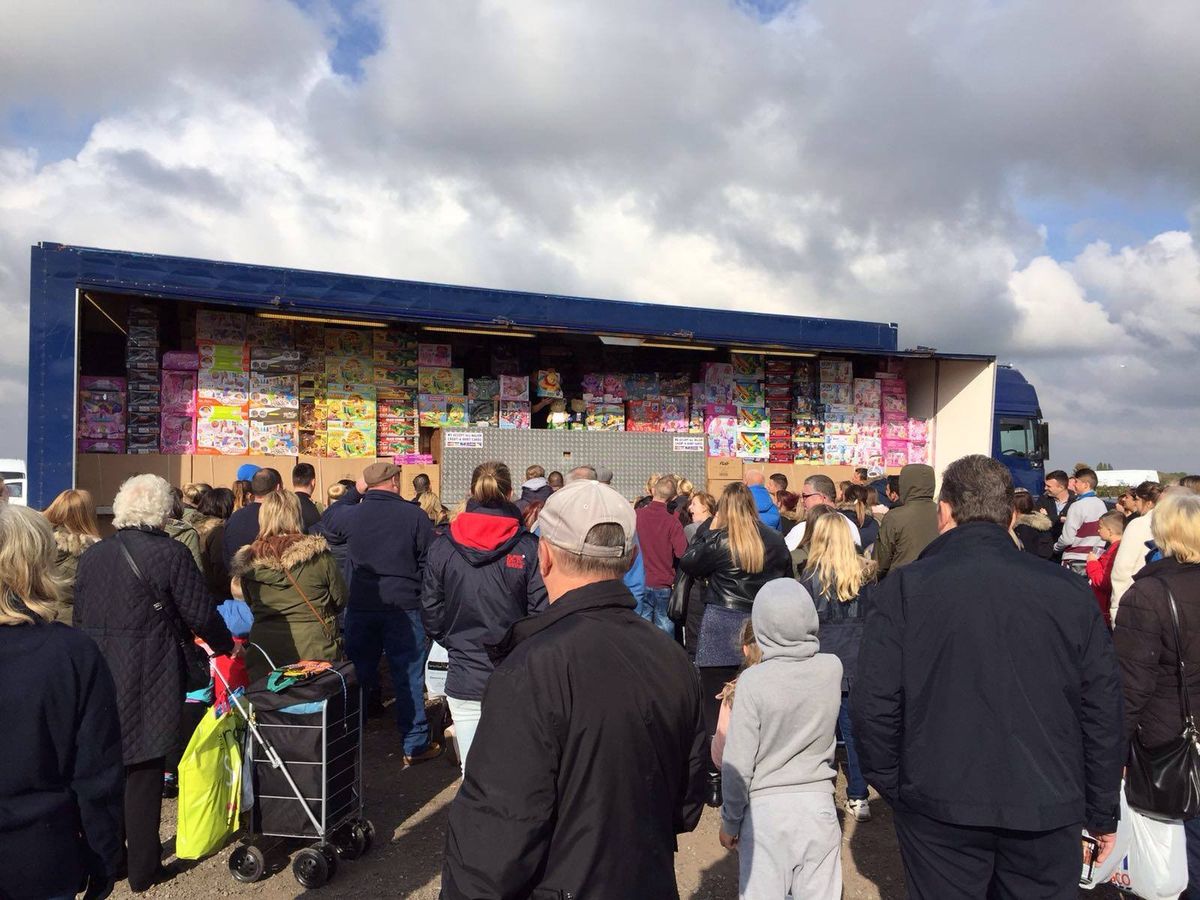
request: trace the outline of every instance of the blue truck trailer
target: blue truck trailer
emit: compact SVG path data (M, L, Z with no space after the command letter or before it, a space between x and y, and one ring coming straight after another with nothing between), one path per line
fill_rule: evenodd
M179 323L197 308L238 311L251 316L365 327L396 326L415 330L427 340L494 343L512 342L586 356L615 348L665 365L727 359L730 351L756 352L797 359L833 356L854 362L857 373L902 360L911 414L929 420L931 462L937 469L965 453L992 453L1007 464L1019 484L1038 492L1048 436L1034 390L1016 370L998 366L991 356L901 350L896 324L767 314L475 288L46 243L31 248L28 471L30 505L43 509L60 491L84 481L95 490L96 472L115 461L80 451L76 426L80 375L121 375L123 318L132 304L150 304L160 311L173 342L187 341ZM192 470L171 461L124 457L124 473L131 463L185 479ZM102 507L119 471L111 471L97 500ZM728 465L716 471L710 463L706 471L711 481L729 475Z

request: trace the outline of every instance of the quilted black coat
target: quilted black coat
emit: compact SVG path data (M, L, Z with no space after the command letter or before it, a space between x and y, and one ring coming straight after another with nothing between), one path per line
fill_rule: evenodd
M154 610L152 595L134 575L114 537L109 537L87 550L80 559L76 583L74 625L96 641L111 670L116 687L125 765L165 757L176 744L185 692L182 657L172 631L162 615ZM215 653L231 653L233 641L209 594L207 584L188 549L161 530L129 528L120 530L143 575L154 583L175 608L188 629L206 641Z

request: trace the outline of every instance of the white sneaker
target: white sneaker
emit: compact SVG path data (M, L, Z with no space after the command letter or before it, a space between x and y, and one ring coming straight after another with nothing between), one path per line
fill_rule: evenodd
M858 822L865 822L870 821L871 817L870 807L868 799L848 799L845 804L845 811Z

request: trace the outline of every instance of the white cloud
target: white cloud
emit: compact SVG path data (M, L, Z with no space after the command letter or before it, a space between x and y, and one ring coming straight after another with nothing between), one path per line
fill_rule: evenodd
M97 11L64 2L7 4L0 18L10 50L0 56L0 115L33 107L94 124L79 152L47 165L19 139L0 147L0 305L10 325L0 346L0 378L23 364L28 245L47 240L496 287L900 322L902 345L999 354L1030 370L1065 456L1095 457L1101 444L1112 463L1185 466L1198 442L1186 429L1154 427L1181 404L1198 332L1200 261L1191 236L1173 231L1117 248L1096 242L1070 261L1044 257L1045 231L1016 213L1016 192L1066 203L1091 190L1134 196L1149 185L1178 197L1180 210L1200 208L1199 111L1191 99L1200 22L1160 6L1119 3L1101 17L1090 4L936 0L928 4L819 0L796 5L765 27L730 3L583 2L368 4L379 16L382 44L355 82L334 74L327 58L337 17L321 4L311 14L279 0L162 5L130 0ZM0 394L0 418L23 421L21 400ZM1080 397L1127 415L1117 428ZM1129 423L1154 430L1154 441L1139 440ZM6 428L0 451L21 452Z

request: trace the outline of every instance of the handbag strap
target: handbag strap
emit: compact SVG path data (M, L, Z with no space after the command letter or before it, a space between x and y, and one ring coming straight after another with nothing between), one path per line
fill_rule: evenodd
M1183 652L1181 631L1177 604L1172 591L1170 587L1164 579L1158 579L1166 589L1178 662L1178 670L1180 685L1181 706L1185 725L1194 725L1190 704L1187 680L1187 670Z
M317 619L328 639L332 641L334 638L324 619L309 599L287 567L283 562L280 554L276 552L274 555L288 580Z
M192 642L191 634L185 633L177 613L173 608L169 613L167 602L159 589L145 577L128 547L121 532L116 532L116 540L125 560L139 582L149 591L153 601L152 605L156 612L162 616L176 640L181 644L187 644Z

